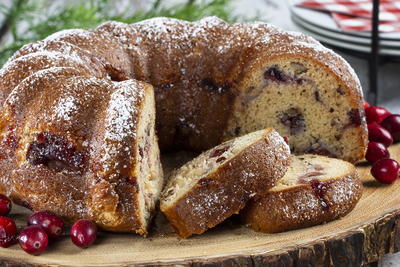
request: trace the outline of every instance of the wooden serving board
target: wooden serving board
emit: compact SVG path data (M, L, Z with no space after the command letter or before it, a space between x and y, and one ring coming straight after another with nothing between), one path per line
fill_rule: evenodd
M155 225L156 231L147 238L131 234L120 234L102 233L95 244L87 249L81 249L73 245L67 235L61 240L51 244L48 250L40 256L31 256L22 251L17 244L7 249L0 249L0 266L11 266L22 264L29 266L122 266L162 266L166 265L197 266L204 264L211 266L301 266L315 265L356 266L376 261L385 254L400 251L400 180L391 185L378 184L370 175L370 166L364 162L358 165L359 173L363 180L365 189L362 198L354 210L344 218L322 225L298 230L275 234L267 234L257 233L239 224L237 219L233 218L202 235L189 238L184 240L180 239L172 232L164 218L158 214ZM21 227L24 225L28 211L18 207L13 210L12 215ZM393 158L400 160L400 143L391 147L390 151Z

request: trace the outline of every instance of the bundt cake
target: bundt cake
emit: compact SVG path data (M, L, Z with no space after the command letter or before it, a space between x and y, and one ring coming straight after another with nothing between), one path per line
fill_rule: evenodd
M250 200L246 206L241 212L241 216L245 224L257 231L272 233L312 226L333 220L348 214L356 205L362 194L362 183L357 174L355 166L347 162L322 156L312 155L302 155L300 156L292 156L290 165L288 170L282 179L278 180L277 185L268 191L268 193L262 196L257 196Z
M35 210L50 210L62 216L69 222L82 218L91 219L105 230L133 232L146 235L149 220L158 200L163 182L163 177L155 131L155 100L153 86L134 80L119 82L95 78L82 64L80 68L66 67L51 67L39 70L23 80L11 91L4 102L0 122L2 140L0 144L0 191L6 193L15 202ZM65 59L61 56L40 56L40 52L33 58L49 62L53 59L60 59L60 64Z
M83 72L90 72L93 76L119 81L133 78L150 83L155 87L157 114L156 126L162 151L181 149L203 151L231 138L271 126L284 136L290 136L289 143L293 153L314 153L328 155L354 162L363 159L366 148L367 137L362 102L362 93L358 79L353 70L342 58L313 39L302 34L283 31L273 26L258 22L229 24L215 17L209 17L196 22L189 22L167 18L156 18L129 25L116 22L106 22L94 30L67 30L56 33L41 41L26 45L10 59L0 77L15 77L11 83L5 78L7 85L1 85L2 101L27 74L16 74L16 70L26 69L33 65L33 72L54 65L75 68ZM60 53L58 61L39 61L43 54Z
M174 172L163 191L160 203L160 208L178 234L182 237L187 237L193 234L200 234L220 223L230 216L239 212L245 205L248 200L256 194L265 194L270 188L274 186L276 181L284 175L289 164L289 148L282 137L275 130L270 129L260 130L225 142L203 153Z
M301 34L283 31L262 22L229 24L215 17L209 17L194 23L166 18L156 18L129 25L116 22L106 22L94 30L65 30L54 34L43 40L26 45L13 55L0 71L0 102L2 106L0 164L0 191L11 196L13 200L35 210L49 209L71 220L82 217L95 220L102 229L146 233L146 224L157 199L162 180L155 134L151 125L154 121L150 86L141 82L150 83L155 89L156 125L161 151L184 149L202 151L211 148L226 140L269 127L274 127L281 135L289 136L289 144L295 153L309 152L329 155L353 162L363 159L366 147L367 138L360 85L354 71L343 59L311 38Z

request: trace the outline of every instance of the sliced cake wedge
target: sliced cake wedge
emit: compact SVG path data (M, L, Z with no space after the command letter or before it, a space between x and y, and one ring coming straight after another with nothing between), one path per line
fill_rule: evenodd
M238 213L245 205L248 200L255 195L265 193L275 185L276 181L284 175L289 164L290 150L284 139L274 130L270 128L245 135L221 144L203 153L171 174L169 181L162 194L160 206L161 210L167 217L173 227L181 237L187 237L193 234L200 234L220 223L233 214Z
M308 227L334 220L347 214L355 207L362 194L362 183L358 176L355 166L345 161L316 155L302 155L300 156L292 156L290 167L284 177L278 181L277 185L270 190L268 194L261 196L257 196L250 200L246 206L241 212L241 217L244 223L256 231L271 233Z

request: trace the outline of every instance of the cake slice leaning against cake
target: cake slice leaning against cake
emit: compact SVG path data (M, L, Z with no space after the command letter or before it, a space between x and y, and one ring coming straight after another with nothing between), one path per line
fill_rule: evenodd
M10 94L5 101L0 119L0 192L10 196L14 202L25 206L35 211L48 210L55 212L71 223L82 218L93 220L103 230L131 232L146 234L150 219L159 197L163 182L163 176L159 156L159 151L155 133L155 105L153 87L148 84L131 80L116 82L85 76L87 74L72 68L55 67L39 71L23 80Z
M182 237L187 237L193 234L200 234L220 223L243 208L248 200L255 195L266 193L286 171L289 164L290 151L288 146L280 135L274 130L270 128L261 130L225 142L214 148L203 153L174 172L163 191L160 204L161 211L165 214L176 232Z
M257 196L250 200L246 206L240 213L244 223L256 231L270 233L279 232L307 227L316 225L336 219L349 213L356 205L362 194L362 183L358 176L355 166L347 162L322 156L312 155L303 155L299 156L292 156L290 167L284 177L278 181L277 185L270 190L269 193L262 196Z

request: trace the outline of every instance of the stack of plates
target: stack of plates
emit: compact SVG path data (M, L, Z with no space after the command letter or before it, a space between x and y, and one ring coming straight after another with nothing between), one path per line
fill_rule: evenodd
M291 6L291 14L293 22L300 28L300 30L312 36L323 43L342 48L360 52L369 53L371 49L370 47L371 41L371 34L366 32L350 32L342 31L333 20L329 13L325 13L320 11L303 8L295 6L295 1ZM400 32L394 33L380 33L380 55L396 56L400 56Z

